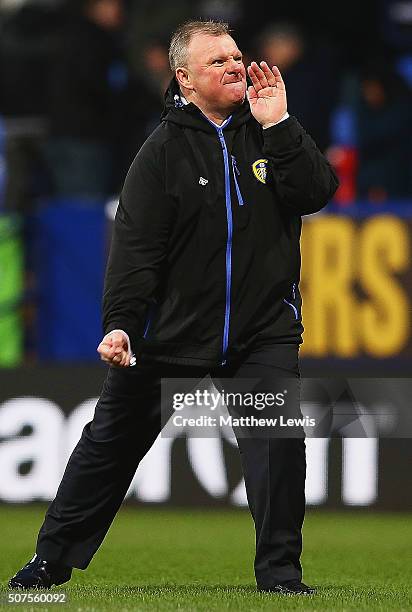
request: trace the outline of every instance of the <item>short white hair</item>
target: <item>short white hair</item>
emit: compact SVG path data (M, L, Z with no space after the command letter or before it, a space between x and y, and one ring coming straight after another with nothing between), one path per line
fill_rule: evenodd
M169 49L169 61L171 69L174 73L178 67L187 67L188 60L187 51L190 43L194 35L199 34L206 34L212 36L220 36L230 34L230 29L228 24L224 22L210 20L206 21L188 21L179 26L175 31L172 36Z

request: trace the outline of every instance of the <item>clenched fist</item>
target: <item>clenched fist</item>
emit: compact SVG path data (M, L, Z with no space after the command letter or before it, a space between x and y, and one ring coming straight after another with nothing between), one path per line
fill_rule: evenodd
M127 336L124 332L115 330L106 335L98 346L97 351L99 353L102 360L116 367L126 367L130 366L131 354Z

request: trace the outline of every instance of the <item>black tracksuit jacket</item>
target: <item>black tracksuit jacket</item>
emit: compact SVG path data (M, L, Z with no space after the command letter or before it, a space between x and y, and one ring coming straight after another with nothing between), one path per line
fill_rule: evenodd
M194 104L182 105L176 81L172 80L166 95L166 104L161 123L143 145L132 164L125 181L116 216L105 282L103 305L104 333L120 328L128 333L138 362L150 360L187 365L216 366L240 355L251 347L268 343L302 342L301 297L299 292L301 216L319 211L332 197L338 185L336 175L311 138L293 116L264 131L251 114L247 100L220 128L210 122Z

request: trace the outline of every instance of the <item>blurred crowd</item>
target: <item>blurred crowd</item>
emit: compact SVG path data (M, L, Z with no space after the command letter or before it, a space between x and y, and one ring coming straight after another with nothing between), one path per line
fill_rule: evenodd
M247 63L263 59L279 66L287 86L289 112L297 117L335 166L341 184L334 201L334 207L377 206L390 202L405 210L412 199L412 103L412 0L345 0L344 4L321 0L312 3L239 0L95 0L0 0L0 334L9 340L0 347L0 367L20 364L22 359L94 359L96 339L100 333L98 306L101 296L107 224L103 216L115 207L128 167L142 144L159 122L163 107L163 95L172 77L168 61L168 44L173 29L187 19L210 18L229 22Z
M118 192L131 161L141 145L159 121L163 105L163 94L171 77L168 61L168 41L173 28L182 21L196 17L222 19L230 22L247 61L264 59L279 66L286 82L290 112L296 116L337 168L342 185L336 199L343 205L357 198L379 203L386 200L407 198L412 192L412 160L409 142L412 132L412 3L386 0L378 13L375 3L346 2L331 15L331 4L320 1L312 4L309 10L298 5L281 9L274 3L255 3L232 0L178 1L168 3L134 0L3 0L0 11L0 142L4 157L2 209L26 212L38 198L79 197L101 201Z

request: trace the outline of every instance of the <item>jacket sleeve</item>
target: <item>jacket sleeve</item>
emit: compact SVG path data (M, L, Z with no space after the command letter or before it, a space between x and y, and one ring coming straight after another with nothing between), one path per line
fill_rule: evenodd
M334 171L324 156L319 150L313 140L305 131L295 117L292 116L282 122L263 131L263 151L268 160L268 170L274 183L275 189L283 205L296 214L303 215L316 212L323 208L333 196L338 186L338 180Z
M162 265L165 261L169 236L174 217L175 203L165 192L163 186L163 173L159 162L146 144L141 150L132 164L125 181L115 219L112 240L106 273L103 300L103 326L105 334L115 329L124 330L130 338L133 352L137 350L143 339L149 320L162 273Z

